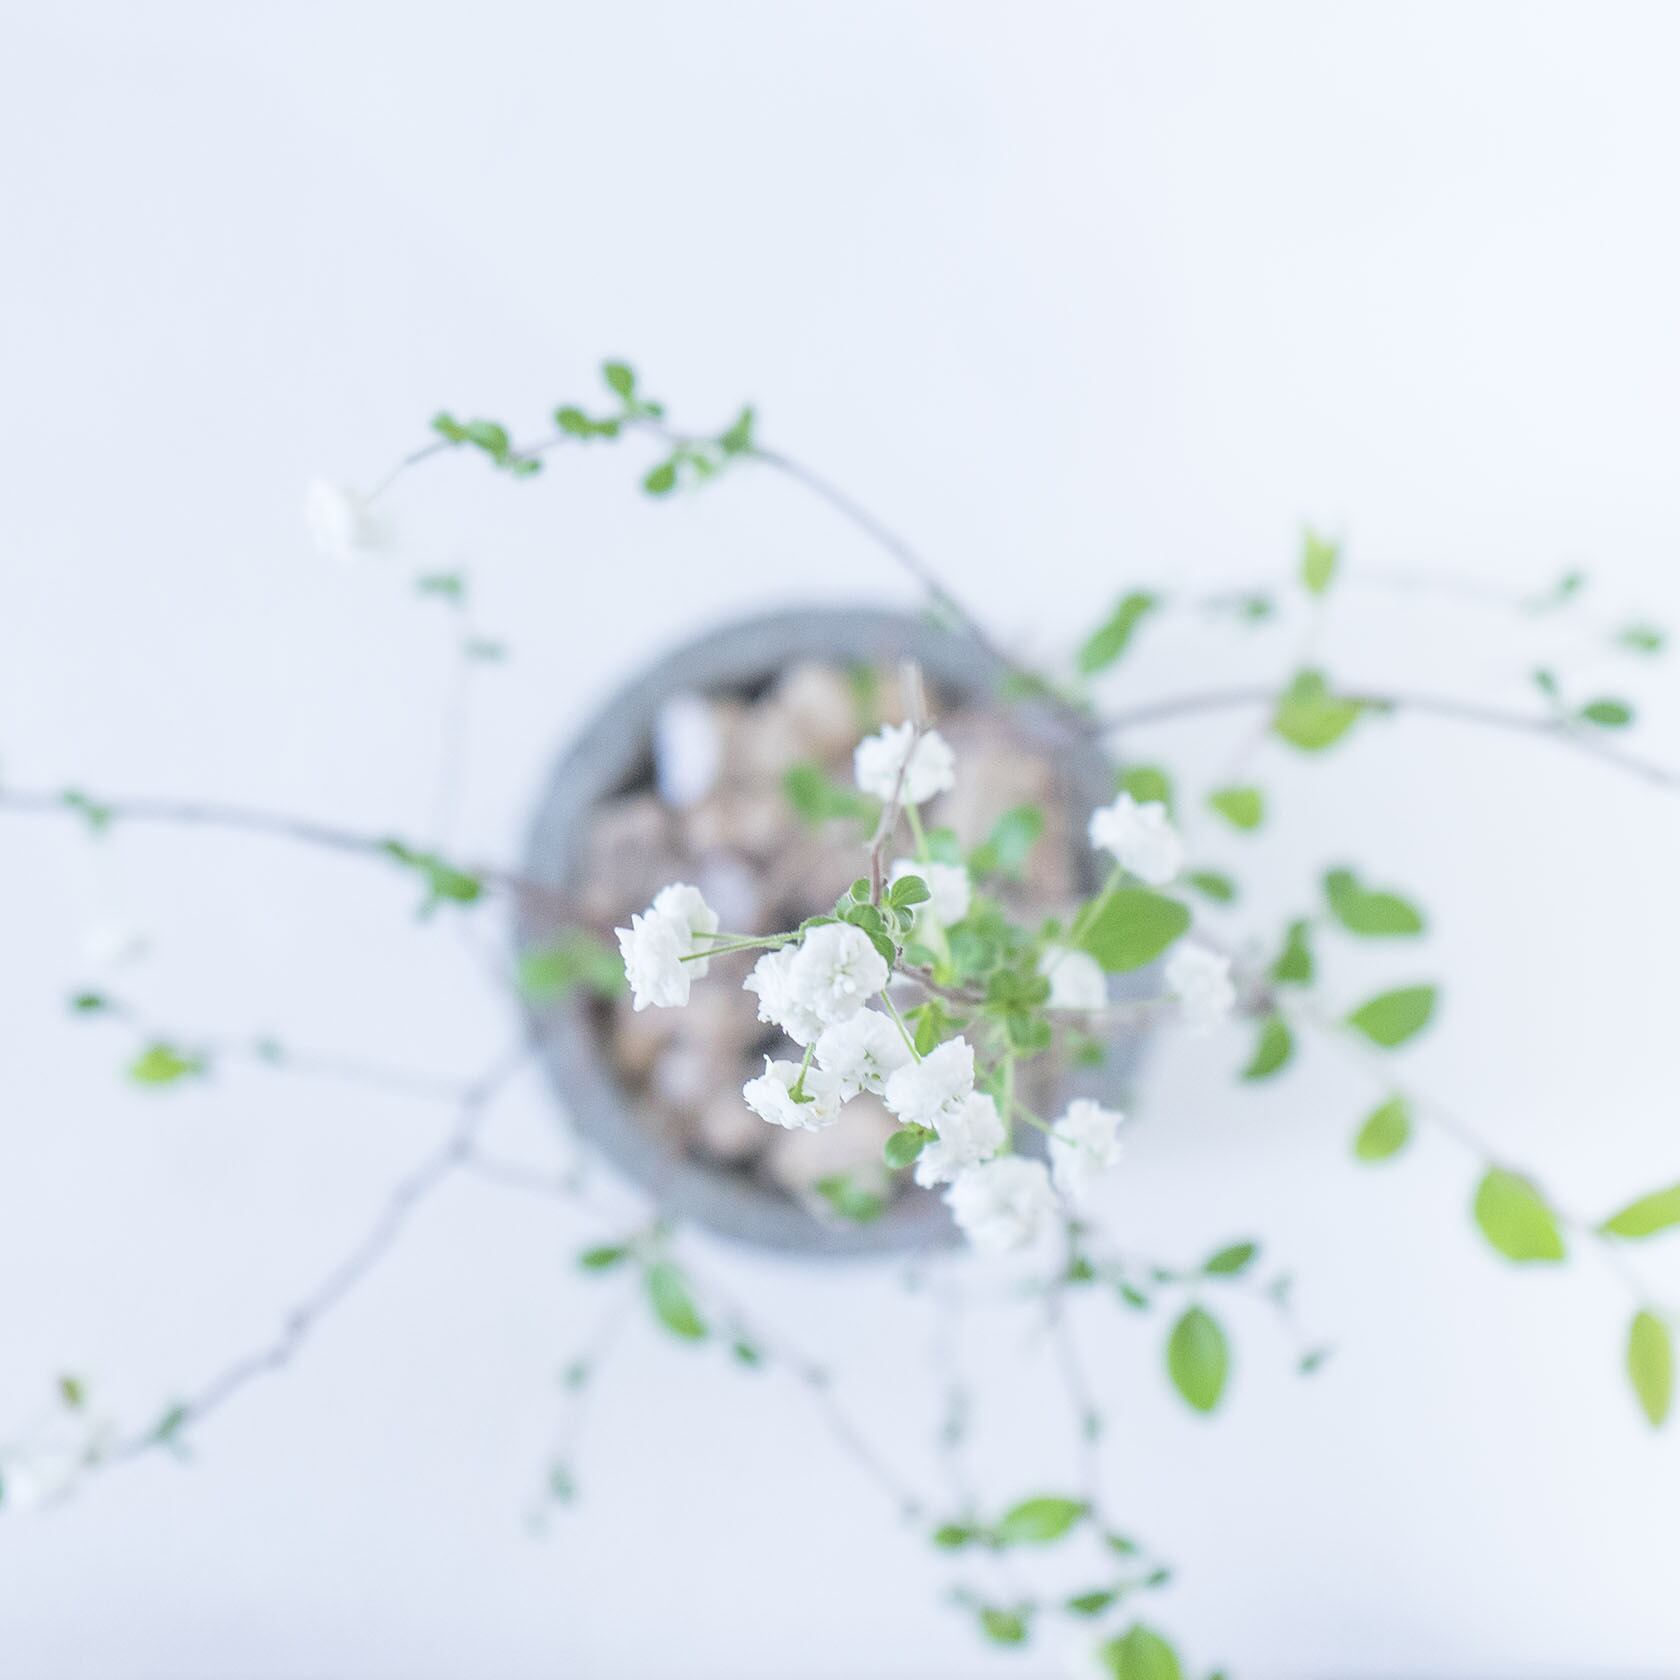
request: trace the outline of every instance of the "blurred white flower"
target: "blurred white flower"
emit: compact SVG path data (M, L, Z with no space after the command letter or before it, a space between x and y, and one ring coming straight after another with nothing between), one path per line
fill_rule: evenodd
M1028 1245L1057 1218L1058 1206L1045 1164L1017 1155L1008 1155L965 1169L947 1191L944 1198L956 1222L976 1249L992 1253L1010 1252Z
M826 1027L816 1039L814 1054L818 1066L837 1081L841 1098L848 1099L863 1091L879 1093L890 1075L911 1062L912 1054L895 1022L879 1011L864 1009L849 1019Z
M700 803L717 785L724 754L723 737L713 705L694 692L671 695L660 707L654 721L653 740L656 785L662 798L671 805L682 809Z
M918 805L951 788L954 782L955 759L951 749L938 732L930 729L917 738L913 723L885 726L879 733L860 742L854 752L854 773L860 789L885 803L892 800L896 791L904 803Z
M742 1094L748 1106L765 1121L790 1130L817 1131L831 1124L838 1117L842 1103L836 1080L818 1068L806 1068L801 1081L801 1064L788 1060L775 1060L765 1057L765 1073L745 1083ZM805 1100L796 1099L792 1087L800 1084Z
M965 1099L945 1105L934 1121L938 1136L925 1145L914 1167L915 1182L926 1187L952 1181L964 1170L990 1158L1003 1146L1008 1132L993 1099L985 1093L971 1092Z
M1168 958L1164 972L1166 985L1179 1000L1183 1024L1193 1032L1205 1032L1229 1017L1236 1003L1236 990L1230 978L1231 960L1194 944L1182 943Z
M1092 1011L1102 1009L1108 1002L1107 980L1101 965L1089 953L1066 946L1049 946L1040 956L1037 967L1039 974L1049 980L1050 990L1047 1005L1055 1009Z
M758 995L758 1019L779 1027L801 1048L811 1045L822 1031L825 1023L816 1013L797 998L792 985L791 970L798 948L790 945L767 953L759 959L743 982L743 988Z
M966 867L934 861L919 862L911 859L897 859L891 866L890 881L894 883L908 876L918 876L927 884L931 898L914 908L918 919L924 912L946 927L959 922L968 914L972 893L970 878Z
M901 1122L922 1125L937 1130L941 1115L967 1098L973 1090L973 1049L960 1035L936 1047L925 1057L894 1072L885 1083L882 1100Z
M347 562L386 544L389 534L384 522L372 512L363 498L351 487L318 477L307 486L304 502L304 520L311 539L319 551L329 559Z
M1096 810L1089 820L1089 836L1092 847L1109 851L1126 870L1149 885L1160 886L1173 880L1183 867L1185 856L1183 843L1161 802L1138 803L1130 794L1121 793L1110 806Z
M696 949L704 949L695 935L716 932L719 920L696 888L677 882L662 889L647 912L632 917L631 927L615 929L632 993L634 1009L682 1006L688 1004L692 979L706 976L710 959L701 955L685 961Z
M848 1020L862 1008L866 999L884 989L889 977L888 965L866 933L849 923L834 922L815 927L806 934L788 968L788 980L794 1000L828 1024Z
M1108 1109L1089 1099L1078 1099L1070 1103L1064 1114L1052 1124L1049 1148L1055 1187L1071 1200L1081 1196L1098 1177L1116 1164L1123 1149L1116 1132L1125 1115L1119 1111Z

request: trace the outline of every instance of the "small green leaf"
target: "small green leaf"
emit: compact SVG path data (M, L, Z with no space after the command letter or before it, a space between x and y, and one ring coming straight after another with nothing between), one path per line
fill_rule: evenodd
M1236 1276L1247 1270L1258 1256L1259 1248L1255 1242L1245 1241L1222 1248L1204 1262L1202 1269L1205 1274L1212 1276Z
M1493 1168L1484 1175L1477 1189L1473 1207L1475 1220L1490 1244L1503 1256L1517 1263L1556 1262L1566 1258L1565 1243L1554 1214L1529 1180L1505 1169Z
M1053 1543L1067 1534L1089 1512L1086 1502L1061 1497L1041 1496L1017 1504L1004 1514L997 1525L995 1536L1000 1543L1009 1545Z
M1309 593L1321 596L1327 591L1335 577L1340 557L1340 545L1309 529L1304 532L1301 565L1301 579Z
M1064 1608L1069 1614L1084 1617L1093 1617L1101 1614L1117 1602L1119 1595L1115 1589L1102 1589L1077 1594L1064 1601Z
M1661 1427L1667 1418L1672 1401L1674 1359L1671 1335L1666 1323L1649 1311L1642 1310L1632 1319L1626 1357L1628 1375L1642 1409L1653 1427Z
M995 1607L984 1607L978 1612L981 1629L989 1639L1000 1645L1018 1645L1027 1641L1029 1629L1027 1613L1020 1609L1006 1609Z
M631 367L622 362L608 361L602 365L601 372L604 382L612 392L628 403L635 394L636 377Z
M423 574L415 579L416 593L440 597L453 602L461 602L466 596L466 580L458 573Z
M1317 971L1311 945L1312 924L1307 919L1296 919L1288 925L1283 949L1268 971L1273 982L1284 985L1311 985Z
M656 496L663 496L674 490L677 482L677 468L675 459L671 458L657 464L647 472L642 481L642 487L646 493Z
M718 446L725 456L735 456L750 453L754 446L754 432L755 414L751 405L742 408L736 420L717 437Z
M1252 786L1232 786L1213 791L1207 797L1207 805L1234 827L1242 831L1253 831L1261 826L1265 817L1265 802L1263 790Z
M887 889L888 903L897 908L910 908L929 901L933 895L924 878L914 874L908 874L901 877Z
M1139 624L1158 604L1157 596L1144 592L1131 592L1121 599L1110 616L1084 643L1078 655L1078 668L1083 675L1093 675L1111 666L1123 655Z
M83 991L72 995L69 1001L69 1008L73 1013L85 1015L109 1012L113 1007L111 1000L104 994L94 991Z
M578 929L556 937L551 944L521 953L516 974L521 995L533 1004L551 1004L582 990L607 999L618 995L625 987L623 964L617 953L594 936Z
M936 1135L928 1128L914 1123L902 1127L887 1138L883 1146L883 1159L888 1166L896 1170L907 1166L917 1159L926 1145Z
M958 1550L970 1544L979 1538L979 1530L971 1525L954 1523L943 1525L935 1530L931 1537L933 1545L943 1550Z
M1635 624L1626 627L1616 634L1615 640L1618 645L1628 650L1644 654L1658 654L1666 647L1666 633L1658 627L1647 624Z
M1078 943L1109 972L1128 972L1151 963L1190 928L1190 910L1172 898L1141 888L1122 888L1110 894Z
M632 1251L628 1246L619 1244L593 1246L582 1251L578 1257L578 1265L583 1271L600 1272L614 1268L627 1259Z
M85 1405L87 1396L85 1383L73 1374L66 1373L59 1376L57 1385L60 1401L67 1410L79 1410Z
M1641 1239L1680 1225L1680 1183L1637 1199L1603 1222L1599 1229L1605 1233L1626 1239Z
M1353 726L1365 708L1360 702L1339 698L1331 692L1323 672L1309 669L1299 673L1280 699L1271 725L1275 733L1302 751L1321 751L1334 744Z
M1215 903L1232 903L1237 897L1237 885L1230 876L1216 871L1201 870L1191 872L1185 876L1186 884Z
M1228 1343L1219 1322L1201 1307L1193 1305L1181 1315L1170 1333L1166 1351L1167 1371L1175 1387L1188 1404L1202 1413L1211 1413L1218 1405L1226 1386L1230 1362Z
M1134 765L1122 771L1116 781L1117 791L1128 793L1139 803L1160 803L1172 814L1174 800L1171 779L1163 767L1152 765Z
M884 1213L887 1205L884 1196L857 1184L849 1174L826 1175L811 1186L837 1217L851 1224L863 1225L872 1223Z
M1404 937L1422 933L1425 924L1422 915L1410 902L1391 892L1368 889L1361 885L1352 871L1344 868L1330 871L1324 877L1324 890L1332 914L1349 931L1365 937Z
M1294 1048L1293 1033L1282 1015L1274 1013L1262 1022L1254 1054L1240 1076L1243 1080L1252 1082L1267 1078L1277 1073L1291 1060Z
M1042 810L1031 804L1010 809L997 821L988 837L970 856L969 867L976 876L999 874L1017 876L1024 866L1032 848L1043 832L1045 820Z
M1347 1016L1347 1024L1381 1047L1394 1048L1414 1037L1428 1025L1435 1011L1438 995L1437 989L1430 984L1390 990L1369 1000Z
M1632 723L1634 716L1633 708L1622 700L1610 698L1597 698L1585 704L1578 714L1581 720L1602 728L1622 728Z
M679 1338L695 1341L704 1339L708 1332L689 1291L687 1282L681 1271L671 1262L658 1262L648 1268L645 1277L645 1285L652 1310L662 1325Z
M860 793L833 780L821 766L813 762L799 762L789 767L783 777L783 792L789 803L804 821L815 826L831 820L846 819L873 822L878 814L878 804Z
M1183 1669L1174 1648L1160 1635L1142 1624L1134 1624L1127 1632L1105 1643L1099 1650L1099 1657L1112 1680L1183 1680Z
M62 804L82 817L91 833L96 836L102 835L111 825L115 814L110 806L91 798L85 793L76 789L67 789L60 796Z
M206 1073L208 1064L202 1057L193 1055L163 1041L157 1041L146 1047L129 1066L128 1073L130 1079L137 1084L150 1087L163 1086Z
M1375 1162L1390 1158L1401 1151L1409 1141L1412 1130L1410 1105L1406 1098L1397 1095L1382 1104L1368 1115L1354 1138L1353 1150L1357 1160Z

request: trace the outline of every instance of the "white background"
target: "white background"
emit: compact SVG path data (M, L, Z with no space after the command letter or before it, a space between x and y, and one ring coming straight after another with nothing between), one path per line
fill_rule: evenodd
M451 458L395 492L406 550L360 571L333 570L301 538L301 486L319 471L370 483L445 404L533 430L619 353L696 426L757 400L768 439L822 466L923 544L987 618L1035 652L1075 636L1122 589L1287 574L1305 517L1346 533L1352 572L1324 651L1339 673L1525 706L1538 659L1641 703L1640 750L1680 760L1673 668L1601 657L1579 630L1361 585L1357 574L1418 569L1521 593L1580 563L1594 575L1586 619L1680 615L1676 17L1666 6L756 6L10 7L0 68L6 259L0 275L0 771L11 784L212 796L419 833L431 810L450 630L407 586L419 565L461 564L515 659L476 687L462 848L512 856L548 756L610 683L696 627L763 600L912 596L886 561L793 488L754 474L668 507L637 497L635 448L571 455L525 486ZM27 1676L944 1676L1060 1672L1055 1646L996 1656L940 1600L950 1575L836 1451L794 1386L630 1330L591 1415L578 1509L536 1540L522 1526L558 1408L554 1373L601 1308L569 1270L582 1233L565 1209L465 1182L447 1189L297 1362L206 1426L186 1469L161 1458L115 1472L58 1513L0 1524L0 1670ZM1116 1423L1108 1493L1181 1575L1156 1609L1196 1663L1249 1676L1646 1675L1674 1669L1680 1436L1647 1432L1619 1374L1629 1294L1594 1255L1558 1274L1501 1267L1468 1226L1472 1161L1439 1135L1381 1172L1353 1167L1345 1143L1374 1092L1325 1055L1260 1093L1232 1090L1237 1036L1160 1049L1111 1210L1129 1243L1180 1260L1250 1232L1299 1274L1302 1314L1339 1355L1306 1385L1266 1316L1231 1306L1239 1375L1223 1416L1194 1420L1164 1392L1156 1322L1093 1303L1079 1325ZM461 938L412 924L410 888L370 865L245 838L133 831L95 852L67 823L7 817L1 830L0 1434L28 1420L65 1368L132 1423L267 1336L446 1124L438 1108L250 1071L148 1100L121 1087L125 1032L64 1019L99 923L137 924L152 954L107 981L183 1032L256 1032L463 1074L494 1056L512 1025ZM1680 1175L1673 1065L1680 802L1549 745L1404 719L1367 727L1329 764L1260 757L1279 818L1261 841L1198 830L1203 855L1243 873L1265 930L1346 856L1422 898L1436 930L1425 951L1332 954L1331 995L1443 974L1448 1006L1407 1070L1588 1214ZM930 1479L927 1312L886 1269L811 1270L695 1247L773 1322L799 1324L907 1472ZM998 1389L981 1449L992 1500L1066 1483L1073 1450L1042 1348L1021 1324L974 1322L965 1355ZM1135 698L1285 669L1293 632L1250 640L1166 621L1115 684ZM1137 738L1206 785L1250 720L1235 716ZM556 1158L550 1105L532 1081L496 1111L497 1145L539 1164Z

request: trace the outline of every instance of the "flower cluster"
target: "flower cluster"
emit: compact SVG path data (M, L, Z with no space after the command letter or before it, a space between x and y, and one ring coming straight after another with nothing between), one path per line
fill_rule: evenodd
M984 897L953 839L934 857L916 809L955 785L955 757L939 732L904 722L861 741L853 755L857 786L885 807L870 867L833 909L789 932L764 936L719 934L717 916L692 885L670 885L618 935L636 1009L681 1005L720 952L759 952L742 986L757 997L758 1018L785 1034L802 1056L766 1056L764 1070L742 1088L747 1108L773 1126L814 1132L836 1124L853 1098L872 1096L899 1122L885 1152L889 1166L912 1168L917 1185L941 1188L955 1221L977 1249L999 1253L1028 1246L1117 1162L1122 1113L1087 1099L1075 1100L1052 1122L1031 1114L1016 1094L1015 1065L1054 1042L1053 1021L1088 1024L1110 1007L1108 969L1138 965L1129 955L1106 961L1098 931L1115 892L1128 883L1154 889L1172 883L1184 869L1185 847L1164 806L1122 795L1089 818L1090 842L1114 858L1113 878L1064 931L1053 922L1037 937L1011 925L996 902ZM1169 997L1192 1028L1207 1031L1236 1002L1228 958L1180 940L1164 966ZM904 815L918 855L898 857L883 871L881 851ZM1017 1121L1045 1134L1047 1160L1014 1147ZM891 994L905 987L904 1010Z

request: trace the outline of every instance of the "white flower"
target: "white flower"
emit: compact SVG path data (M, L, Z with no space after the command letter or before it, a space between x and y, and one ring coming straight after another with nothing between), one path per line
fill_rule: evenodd
M1094 848L1109 851L1125 869L1149 885L1159 886L1170 882L1182 869L1185 856L1183 843L1161 802L1137 803L1130 794L1121 793L1111 805L1093 812L1089 824L1089 839Z
M811 1045L824 1028L824 1021L795 997L791 979L791 968L798 949L791 945L767 953L761 957L743 982L743 988L755 993L759 998L758 1019L779 1027L801 1048Z
M939 1045L925 1057L894 1072L886 1081L883 1092L884 1104L904 1123L918 1124L937 1130L941 1115L967 1098L973 1090L973 1049L960 1035Z
M794 1000L815 1014L822 1022L830 1024L849 1019L861 1009L866 999L885 988L889 977L888 965L866 933L850 923L826 923L808 931L788 968L788 981Z
M765 1073L745 1083L742 1094L749 1108L766 1121L789 1130L818 1131L830 1125L839 1115L841 1101L836 1082L820 1069L805 1068L801 1088L806 1100L796 1100L791 1088L801 1081L801 1064L787 1060L773 1060L765 1057Z
M915 1182L926 1187L956 1179L962 1171L994 1156L1006 1140L1007 1130L991 1096L975 1091L962 1100L947 1105L936 1118L937 1138L928 1142L917 1159L914 1171Z
M1123 1148L1116 1134L1124 1116L1120 1111L1107 1109L1087 1098L1072 1101L1063 1115L1052 1124L1049 1150L1056 1188L1071 1199L1080 1196L1102 1173L1116 1164Z
M1107 980L1101 965L1089 953L1066 946L1050 946L1042 953L1037 964L1038 973L1050 981L1050 990L1046 1005L1055 1009L1088 1011L1102 1009L1108 1002Z
M880 1093L888 1076L912 1061L912 1053L896 1024L880 1011L864 1009L849 1019L826 1027L816 1040L814 1054L818 1066L837 1081L841 1098L848 1099L863 1091Z
M1179 999L1183 1023L1193 1032L1206 1032L1229 1016L1236 1003L1236 990L1230 978L1231 959L1194 945L1182 943L1167 960L1164 976L1169 989Z
M323 556L338 561L349 561L368 551L383 546L389 536L384 523L374 514L360 495L348 486L318 478L310 483L305 493L304 518L311 539Z
M949 926L962 920L968 913L971 902L971 881L966 867L933 861L922 862L900 858L892 864L890 880L893 884L907 876L919 876L927 885L931 898L914 908L919 918L924 912L943 925Z
M918 805L951 788L954 782L954 756L947 742L933 729L917 737L913 723L885 726L879 733L860 742L854 752L854 773L860 789L886 803L897 793L904 804Z
M685 1006L689 1000L692 979L704 977L710 968L708 957L690 955L703 947L695 935L716 932L719 920L696 888L679 882L662 889L646 913L632 917L631 927L616 929L635 1008Z
M1026 1247L1057 1216L1057 1204L1044 1163L1012 1154L971 1167L961 1173L943 1197L958 1225L977 1249L995 1254Z

